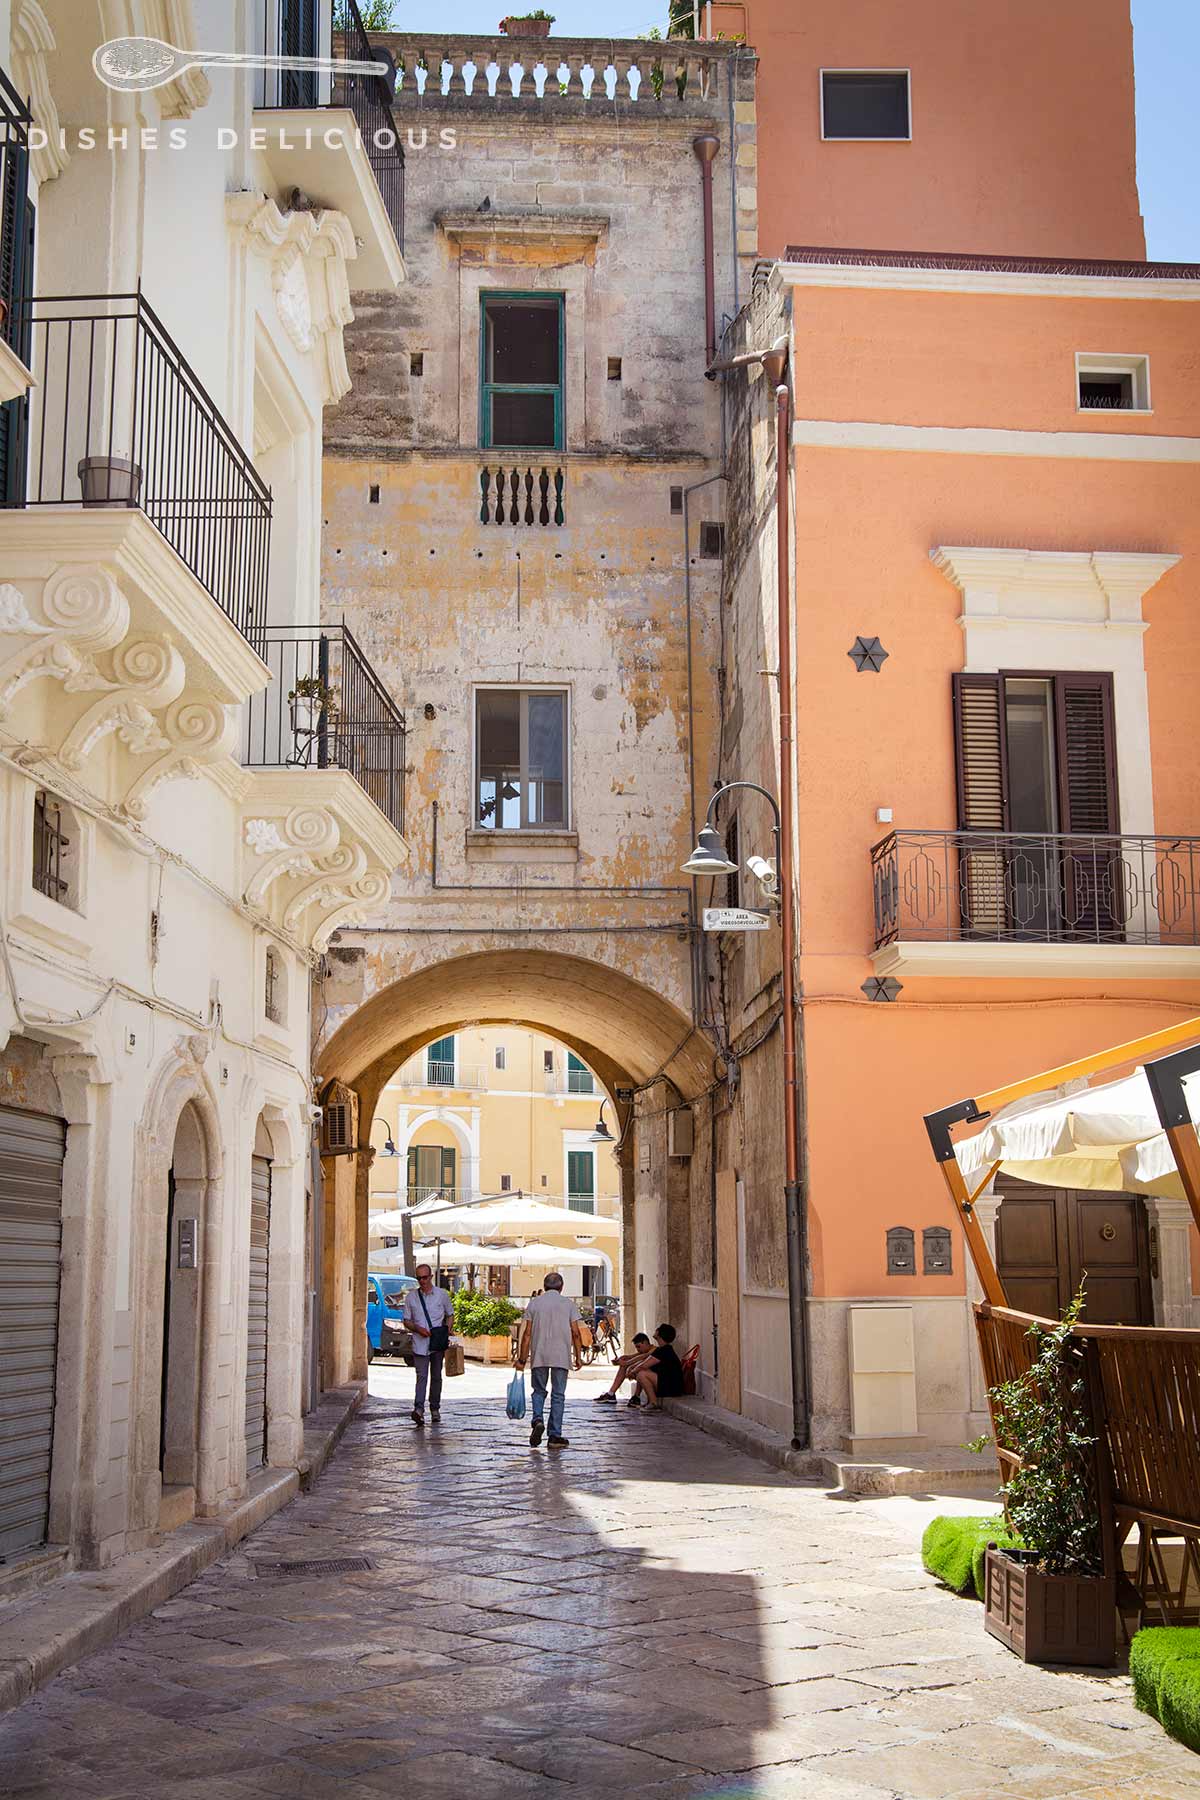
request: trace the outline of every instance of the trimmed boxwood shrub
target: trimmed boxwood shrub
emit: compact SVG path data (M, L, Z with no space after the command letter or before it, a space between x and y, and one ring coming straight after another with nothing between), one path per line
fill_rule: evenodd
M982 1600L984 1594L984 1564L987 1545L992 1542L1003 1548L1020 1546L1020 1540L1007 1526L1001 1513L987 1516L940 1516L931 1521L923 1536L922 1553L924 1567L946 1585L962 1594L973 1593Z
M1130 1650L1130 1669L1137 1708L1156 1718L1170 1735L1200 1754L1200 1627L1151 1627L1135 1633Z

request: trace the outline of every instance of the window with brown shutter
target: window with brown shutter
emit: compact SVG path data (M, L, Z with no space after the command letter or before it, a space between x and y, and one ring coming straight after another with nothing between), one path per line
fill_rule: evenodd
M960 845L959 878L963 926L973 935L997 937L1120 939L1122 912L1119 847L1114 840L1119 830L1112 678L1107 672L1029 673L955 675L953 684L959 831L972 835Z

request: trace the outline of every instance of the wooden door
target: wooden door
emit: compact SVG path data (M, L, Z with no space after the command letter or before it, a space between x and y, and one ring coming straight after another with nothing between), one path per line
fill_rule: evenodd
M995 1184L1003 1199L997 1219L997 1265L1011 1307L1049 1317L1059 1317L1082 1282L1085 1288L1084 1318L1095 1324L1149 1325L1154 1322L1149 1267L1149 1239L1145 1210L1137 1195L1043 1188L1001 1175Z

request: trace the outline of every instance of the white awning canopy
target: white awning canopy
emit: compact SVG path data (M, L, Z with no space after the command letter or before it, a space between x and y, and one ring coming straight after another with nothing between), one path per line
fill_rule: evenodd
M955 1144L955 1154L968 1186L976 1187L990 1165L999 1163L1001 1172L1039 1185L1116 1192L1125 1191L1183 1199L1185 1195L1170 1146L1162 1128L1144 1071L1139 1068L1131 1076L1099 1085L1030 1096L1000 1109L977 1134Z
M618 1239L621 1229L620 1220L554 1206L529 1196L514 1196L474 1206L441 1209L427 1208L412 1216L414 1230L427 1234L433 1231L481 1239L536 1234L540 1240L565 1236L573 1240ZM395 1220L396 1224L383 1227L389 1235L400 1230L401 1212L375 1215L371 1228L380 1229L380 1220Z
M522 1246L494 1245L469 1245L455 1242L441 1244L440 1259L442 1267L475 1265L480 1267L499 1266L553 1270L557 1267L597 1265L600 1254L541 1243L526 1244ZM435 1264L439 1254L437 1244L427 1243L417 1247L416 1253L419 1259Z

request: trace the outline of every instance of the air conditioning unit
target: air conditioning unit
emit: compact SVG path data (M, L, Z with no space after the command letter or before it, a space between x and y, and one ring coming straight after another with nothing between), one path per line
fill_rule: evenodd
M667 1112L667 1125L668 1157L687 1158L693 1154L694 1146L694 1122L691 1108L682 1107Z

